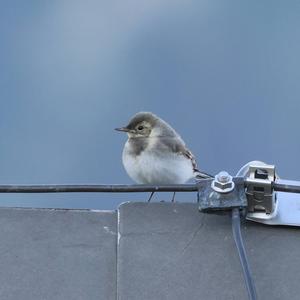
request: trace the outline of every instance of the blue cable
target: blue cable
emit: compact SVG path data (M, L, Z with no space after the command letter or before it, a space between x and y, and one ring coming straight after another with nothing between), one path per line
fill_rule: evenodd
M257 299L257 295L255 286L253 278L251 274L249 265L241 233L240 224L240 213L239 208L233 208L232 211L232 230L234 239L238 252L240 260L240 261L243 271L244 278L248 294L250 300L255 300Z

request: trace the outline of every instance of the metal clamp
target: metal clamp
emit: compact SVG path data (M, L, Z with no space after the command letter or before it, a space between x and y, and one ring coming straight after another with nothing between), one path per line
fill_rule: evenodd
M269 165L261 161L251 161L244 165L239 171L236 176L243 176L245 180L245 186L247 195L248 209L246 217L249 220L269 225L283 225L300 226L300 182L283 180L280 180L278 175L273 165Z
M283 180L280 180L273 165L268 165L260 161L252 161L243 166L239 171L236 176L232 178L227 172L221 172L215 176L214 180L203 180L197 183L199 210L202 212L219 214L234 208L238 208L246 213L246 219L257 222L270 225L283 225L300 226L300 182Z
M260 165L250 164L249 167L248 175L246 178L246 192L248 203L248 212L263 211L269 214L273 212L276 193L273 192L273 187L272 185L275 180L275 165Z
M206 182L202 182L198 183L198 196L199 210L203 212L210 213L217 213L215 214L223 213L226 211L232 210L234 208L238 208L242 210L247 207L247 200L245 194L244 181L244 177L239 177L233 178L226 172L223 171L215 176L214 180L210 180Z

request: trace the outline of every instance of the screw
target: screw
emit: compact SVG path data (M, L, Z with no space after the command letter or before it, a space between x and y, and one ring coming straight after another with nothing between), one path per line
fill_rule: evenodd
M218 173L217 178L218 181L222 183L226 183L230 181L230 175L225 171L220 171L222 172Z
M235 185L234 184L233 180L232 182L232 178L226 171L222 171L216 175L211 185L212 189L213 189L217 192L222 193L227 193L233 190Z

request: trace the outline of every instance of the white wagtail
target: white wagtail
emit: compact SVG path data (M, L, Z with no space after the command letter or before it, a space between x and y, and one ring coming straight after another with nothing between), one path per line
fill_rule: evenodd
M177 132L167 123L152 113L148 112L139 112L131 118L128 125L120 128L116 128L117 131L122 131L128 133L128 139L124 147L122 158L125 169L130 177L136 182L140 184L164 185L171 184L181 184L186 182L192 178L211 178L212 176L198 170L195 158ZM150 201L154 193L152 192L148 201ZM174 201L175 192L172 200Z

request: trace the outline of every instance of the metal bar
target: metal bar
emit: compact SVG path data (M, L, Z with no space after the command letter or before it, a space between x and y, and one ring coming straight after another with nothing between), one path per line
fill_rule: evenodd
M294 193L300 193L300 182L298 181L285 180L281 179L277 179L273 184L273 187L275 191L285 192Z
M204 186L213 179L203 179L193 184L156 185L122 185L114 184L116 185L109 184L105 185L87 184L67 184L61 185L61 184L21 185L10 184L8 185L0 185L0 193L75 193L84 192L98 193L102 192L111 193L120 193L143 192L197 192L200 186ZM300 193L300 181L294 181L278 179L272 184L275 191L294 193ZM239 177L233 178L234 182L238 182L243 179Z
M198 190L197 185L195 184L164 185L160 186L148 185L80 185L60 185L54 184L56 185L0 185L0 193L71 193L88 192L97 193L101 192L112 193L120 193L143 192L194 192Z

